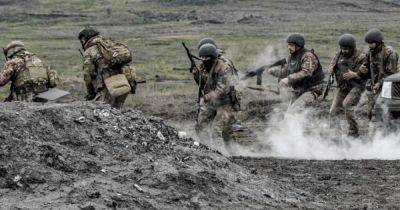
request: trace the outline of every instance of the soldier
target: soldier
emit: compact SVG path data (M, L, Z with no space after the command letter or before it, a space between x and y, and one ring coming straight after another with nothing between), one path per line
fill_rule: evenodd
M115 42L100 35L98 31L91 27L87 27L80 31L78 38L80 41L84 50L83 56L84 58L83 68L84 76L84 80L86 85L87 93L86 99L88 100L103 101L109 103L112 107L121 108L125 100L129 93L134 93L136 86L135 75L135 68L130 64L132 57L130 50L124 45Z
M213 122L217 112L221 112L223 126L222 131L222 135L226 148L231 155L232 151L232 125L235 121L233 114L233 107L231 93L230 89L231 85L230 83L231 79L229 74L230 68L223 60L218 57L218 50L213 44L205 44L199 48L199 55L203 60L203 62L198 69L196 66L192 71L195 81L201 88L200 108L196 126L196 131L200 137L204 136L204 129Z
M290 55L287 60L287 64L281 69L268 69L268 73L279 78L279 88L291 87L292 89L290 102L292 108L299 108L314 104L322 93L323 89L323 85L324 73L318 58L313 52L305 48L305 38L300 34L294 33L289 36L286 41Z
M354 108L358 103L364 90L365 84L365 80L360 77L358 70L365 61L365 54L360 50L356 48L356 41L353 35L349 34L343 34L339 39L340 51L336 53L329 66L329 73L335 77L337 82L337 86L333 102L330 111L330 115L335 117L342 111L344 111L349 127L348 135L356 137L358 136L358 125L354 115Z
M57 86L59 80L56 71L52 70L47 66L34 54L27 51L23 42L19 41L13 41L4 48L4 53L6 57L6 62L2 72L0 72L0 86L4 86L11 80L11 92L6 101L22 101L33 102L38 101L36 97L39 93L42 93L53 87Z
M370 29L365 35L365 42L368 43L369 51L366 55L366 62L360 68L361 77L369 79L369 81L367 84L367 94L368 100L367 111L369 119L371 119L373 115L373 110L375 103L375 97L380 91L383 83L383 79L392 74L397 73L397 69L398 55L396 51L391 47L386 45L383 41L383 35L381 31L377 29ZM376 70L372 72L375 78L371 78L371 67Z

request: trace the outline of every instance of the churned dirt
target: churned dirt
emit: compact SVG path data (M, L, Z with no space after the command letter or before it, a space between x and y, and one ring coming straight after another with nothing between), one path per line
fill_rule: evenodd
M306 200L308 193L289 184L277 182L265 176L259 176L246 167L238 165L218 152L181 135L173 128L167 125L160 118L144 115L140 111L128 109L118 110L111 108L107 105L81 102L76 102L69 104L45 104L5 103L0 106L0 207L8 209L122 209L143 208L147 209L206 208L270 208L275 207L284 208L301 207L314 208L319 206Z

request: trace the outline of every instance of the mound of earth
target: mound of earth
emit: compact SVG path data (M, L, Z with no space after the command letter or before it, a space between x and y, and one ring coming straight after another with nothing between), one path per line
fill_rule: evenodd
M162 119L150 116L146 116L139 111L130 109L118 110L101 103L75 102L70 104L47 104L5 103L0 105L0 204L4 209L118 209L144 208L148 209L207 208L243 209L248 208L269 208L274 207L287 208L300 207L313 208L315 204L306 201L306 193L284 183L278 183L265 176L258 176L250 170L236 164L218 152L196 143L190 138L180 138L177 131L164 123Z

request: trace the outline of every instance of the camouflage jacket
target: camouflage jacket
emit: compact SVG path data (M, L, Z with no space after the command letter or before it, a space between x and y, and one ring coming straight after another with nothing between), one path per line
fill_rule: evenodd
M0 72L0 86L4 86L9 82L13 83L11 85L14 91L13 91L15 95L12 99L17 99L21 97L14 97L16 96L30 92L34 92L37 87L35 86L40 84L34 84L27 87L23 80L23 75L26 68L26 60L36 55L26 51L23 51L15 55L11 59L6 61L4 65L3 71ZM50 69L49 67L45 66L47 75L47 78L44 78L43 84L44 88L55 87L59 81L58 75L55 70ZM39 62L43 62L36 57L35 57Z
M372 59L372 63L375 67L375 79L374 77L375 82L383 83L383 79L392 74L394 74L398 72L397 65L399 57L397 53L392 47L383 45L382 49L379 53L373 54L369 51L366 55L366 66L368 70L368 74L359 74L364 78L371 79L370 68L371 61Z
M358 74L359 74L358 68L365 62L365 57L366 59L365 53L361 52L363 51L356 48L352 56L348 57L348 58L342 55L341 51L337 52L334 57L330 63L328 68L329 72L333 72L335 76L339 88L344 89L350 89L356 85L362 86L365 85L365 80L358 76L356 79L350 81L346 81L343 77L343 75L349 71L352 71Z
M105 87L104 80L105 79L113 75L122 73L126 75L128 80L134 90L135 81L136 77L135 68L131 64L127 64L116 69L113 69L108 66L107 61L103 57L100 49L98 43L105 37L99 36L95 36L88 41L84 46L84 50L83 57L84 57L83 68L84 79L88 94L89 98L93 97Z
M205 103L208 103L222 105L230 102L229 95L229 88L231 85L230 68L223 60L218 58L210 70L209 72L205 69L204 65L200 65L199 70L194 76L194 78L198 85L200 84L202 88L202 93ZM201 73L201 83L199 80L199 73Z
M288 78L289 82L289 85L295 89L307 89L317 84L320 84L323 80L323 73L322 68L317 57L311 52L304 48L289 56L287 60L287 64L281 69L276 69L271 72L272 75L280 79L284 78Z
M233 63L233 61L227 58L220 54L219 56L219 60L220 59L229 66L230 70L228 73L230 74L229 76L231 79L233 83L233 84L237 85L238 84L240 79L239 78L238 71Z

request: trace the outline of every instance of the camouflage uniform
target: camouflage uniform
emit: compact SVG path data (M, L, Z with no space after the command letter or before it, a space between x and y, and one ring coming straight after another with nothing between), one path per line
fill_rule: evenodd
M270 72L272 75L279 78L279 79L288 78L289 83L287 84L295 90L291 94L291 108L301 108L312 105L316 102L318 97L322 94L323 88L323 82L324 74L320 63L318 59L315 54L304 48L302 48L297 51L289 56L287 60L287 64L281 69L276 69Z
M84 79L87 89L88 99L92 99L96 101L103 101L113 106L118 108L122 106L128 94L124 96L115 99L111 97L106 87L105 88L104 80L109 77L114 75L124 73L131 85L133 92L135 88L135 70L133 66L129 64L125 64L121 66L113 68L109 67L108 63L103 57L99 48L99 43L105 38L99 35L94 37L93 37L87 41L84 46L84 61L83 65Z
M364 75L360 74L364 78L371 79L370 73L370 58L372 61L372 63L375 67L375 84L379 83L382 87L383 79L390 75L397 73L397 64L399 57L396 51L391 47L383 44L380 52L374 54L369 51L366 55L366 66L369 72ZM372 112L375 105L375 95L372 91L368 90L367 93L368 100L367 105L367 111L370 118L372 117Z
M33 54L24 50L22 50L11 57L7 60L5 64L2 72L0 72L0 86L4 86L11 81L11 85L12 91L11 101L24 101L29 102L36 101L35 96L39 93L44 92L48 90L48 88L55 87L59 80L56 71L52 70L48 67L43 65L42 61ZM26 64L28 61L32 61L46 69L47 78L42 78L41 80L31 84L28 80L30 77Z
M329 70L334 73L338 86L336 90L333 102L330 110L330 114L338 120L337 118L336 118L341 111L344 111L347 121L349 125L349 135L358 135L358 125L355 119L354 114L354 108L358 103L364 90L365 85L365 81L359 77L349 81L344 79L343 75L349 71L357 73L359 68L365 61L365 54L360 50L354 49L354 52L352 56L348 57L343 56L340 50L334 57L329 66ZM334 124L339 125L338 122Z
M221 114L223 126L222 131L222 136L225 144L230 150L230 141L232 137L232 126L235 121L233 113L234 112L229 95L229 89L231 80L229 70L230 72L230 68L221 58L217 58L210 71L207 71L203 65L200 66L202 94L204 99L204 103L200 105L200 113L199 111L196 127L196 132L201 136L203 133L205 128L212 123L218 111ZM199 71L194 76L195 81L199 84Z

